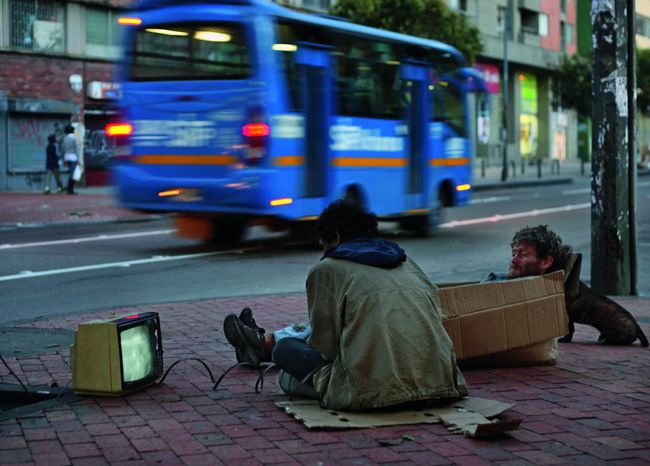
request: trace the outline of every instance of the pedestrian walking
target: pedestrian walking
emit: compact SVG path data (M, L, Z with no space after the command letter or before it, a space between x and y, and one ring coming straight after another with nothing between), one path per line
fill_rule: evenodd
M44 194L50 194L50 182L53 175L57 184L57 193L61 193L63 190L63 185L61 181L59 165L60 162L59 149L56 143L56 138L54 134L48 135L48 144L46 148L46 178Z
M74 178L75 170L79 162L77 151L77 142L74 133L74 129L72 125L67 125L64 130L65 135L62 141L62 145L64 157L64 161L69 171L69 175L67 185L67 194L76 194L74 191L75 180Z

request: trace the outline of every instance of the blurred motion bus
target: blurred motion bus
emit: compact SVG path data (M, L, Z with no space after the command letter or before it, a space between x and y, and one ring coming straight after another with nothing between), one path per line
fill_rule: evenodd
M122 87L120 120L106 126L107 134L116 138L116 156L112 174L122 206L145 211L175 212L180 235L225 241L238 241L247 225L261 224L273 230L291 229L298 233L311 232L321 210L334 199L345 198L361 203L381 219L399 222L400 227L425 236L439 222L442 208L467 204L470 195L473 154L467 95L482 88L481 76L467 65L457 49L439 42L357 25L340 19L297 12L264 0L196 1L143 0L118 20L125 30L125 55L118 72Z

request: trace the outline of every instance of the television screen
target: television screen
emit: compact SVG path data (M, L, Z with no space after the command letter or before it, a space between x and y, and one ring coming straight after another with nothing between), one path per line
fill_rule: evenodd
M122 356L123 379L125 383L131 383L145 378L150 376L153 370L152 347L149 328L141 325L123 331L120 335L120 344Z
M71 363L73 371L73 387L76 393L119 395L151 384L162 375L163 370L162 345L159 316L153 312L147 312L82 323L77 329L71 351Z

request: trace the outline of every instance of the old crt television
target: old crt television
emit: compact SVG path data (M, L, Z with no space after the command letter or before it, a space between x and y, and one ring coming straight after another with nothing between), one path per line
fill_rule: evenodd
M95 320L81 323L76 330L73 343L70 348L70 362L72 369L72 387L75 393L85 394L118 396L150 385L163 374L163 354L159 315L155 311L136 314L119 316L103 320Z

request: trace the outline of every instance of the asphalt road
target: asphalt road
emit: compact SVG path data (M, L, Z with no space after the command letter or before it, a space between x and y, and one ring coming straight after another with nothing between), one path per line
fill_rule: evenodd
M238 248L221 250L175 236L169 221L160 220L145 223L81 225L7 229L0 232L0 325L51 315L111 309L142 304L290 292L303 292L307 271L320 257L319 251L305 244L293 243L285 236L251 228L246 239ZM589 186L572 184L478 192L471 206L448 210L445 222L435 235L426 239L414 238L399 232L394 224L381 224L385 237L398 241L436 283L479 280L492 271L505 271L510 253L509 241L516 230L525 225L548 224L568 243L583 254L582 278L589 283L590 267L590 227ZM650 296L650 241L650 182L641 179L638 188L638 229L639 295Z

